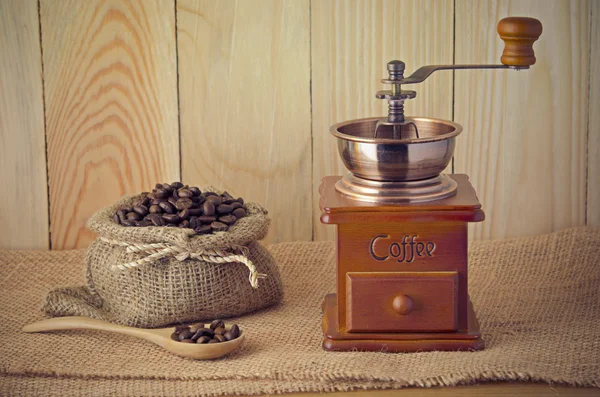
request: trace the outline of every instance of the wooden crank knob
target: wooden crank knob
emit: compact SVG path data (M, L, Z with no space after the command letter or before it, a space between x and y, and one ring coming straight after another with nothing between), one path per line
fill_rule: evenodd
M533 48L533 43L538 39L542 32L542 25L540 21L534 18L524 17L508 17L499 21L497 28L498 33L500 37L505 43L505 47L501 59L502 63L509 66L530 66L535 64L536 60Z
M412 299L408 296L404 294L399 294L394 298L392 302L392 306L395 312L400 315L407 315L412 312L414 307L414 303Z

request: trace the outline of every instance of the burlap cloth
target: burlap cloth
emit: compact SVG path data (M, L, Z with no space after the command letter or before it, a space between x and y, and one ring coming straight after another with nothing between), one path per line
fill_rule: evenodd
M149 343L122 336L89 331L24 335L19 329L26 323L43 318L40 307L44 293L57 285L82 283L82 251L44 252L0 251L0 312L3 331L0 344L0 394L93 395L162 395L169 396L278 393L304 391L325 391L416 386L451 385L490 380L531 380L600 387L600 230L577 228L538 237L472 243L470 247L470 292L487 347L482 352L440 352L397 354L355 352L333 353L321 350L321 303L325 294L334 290L335 265L332 244L303 242L279 244L269 247L281 269L285 291L284 304L234 320L247 332L247 342L229 357L211 361L193 361L172 355Z

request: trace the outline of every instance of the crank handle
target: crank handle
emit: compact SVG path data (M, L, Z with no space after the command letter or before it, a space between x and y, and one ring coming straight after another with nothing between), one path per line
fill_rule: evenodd
M538 39L541 34L543 29L540 21L536 19L527 17L507 17L498 22L497 30L501 38L505 43L505 47L501 59L502 64L480 65L476 64L470 65L432 65L424 66L416 70L413 74L406 78L396 78L392 75L387 79L383 79L382 83L397 85L421 83L436 71L441 70L476 69L512 69L516 70L527 69L536 62L536 60L533 48L533 43Z

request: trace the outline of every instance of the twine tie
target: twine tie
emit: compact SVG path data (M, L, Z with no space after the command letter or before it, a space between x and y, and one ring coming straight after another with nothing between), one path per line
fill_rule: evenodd
M126 253L137 253L146 254L146 256L132 262L113 266L113 269L122 271L148 264L152 264L161 259L167 257L173 257L180 261L190 258L217 264L223 264L235 262L244 264L250 270L249 281L253 288L258 288L258 280L268 277L266 274L259 273L256 267L248 257L248 248L241 246L234 246L230 248L232 252L226 250L206 249L196 252L191 252L184 248L176 245L164 243L152 243L148 244L130 243L108 239L104 237L100 237L102 241L114 245L126 247Z

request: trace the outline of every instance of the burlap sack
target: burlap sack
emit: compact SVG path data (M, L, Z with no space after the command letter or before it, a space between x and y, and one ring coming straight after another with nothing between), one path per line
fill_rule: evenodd
M282 285L279 272L272 256L257 242L267 234L269 222L266 210L254 203L246 203L249 215L242 218L226 232L220 232L208 235L196 235L192 229L164 227L125 227L114 222L111 218L118 209L132 205L140 196L129 196L95 214L88 222L88 228L101 236L88 248L85 260L85 275L88 286L61 288L51 291L45 299L43 310L51 316L63 316L82 315L136 327L157 327L175 323L237 316L278 303L282 298Z

